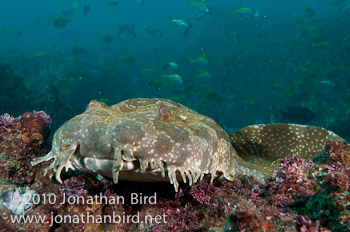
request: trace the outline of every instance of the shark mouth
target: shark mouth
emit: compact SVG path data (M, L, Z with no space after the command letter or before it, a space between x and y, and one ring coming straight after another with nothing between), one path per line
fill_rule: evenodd
M191 185L204 178L204 173L199 170L193 170L185 168L186 169L167 165L166 162L160 160L158 161L153 160L151 161L143 161L140 159L129 161L122 159L117 160L105 159L98 159L90 157L83 157L75 155L72 161L73 167L84 172L97 173L103 176L103 177L112 178L114 185L118 183L119 179L123 180L139 182L152 182L169 181L174 187L177 193L179 185L178 181L186 183L188 182Z

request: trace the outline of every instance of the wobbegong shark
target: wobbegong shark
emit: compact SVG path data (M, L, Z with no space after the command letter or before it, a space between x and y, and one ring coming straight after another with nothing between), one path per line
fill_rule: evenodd
M135 98L110 106L95 100L91 101L85 112L74 117L65 123L55 132L51 151L45 156L36 158L30 163L33 165L53 159L52 163L45 169L45 173L52 169L58 182L62 183L60 175L63 170L79 170L83 172L97 174L102 177L109 178L116 185L119 179L140 182L147 182L170 181L177 192L179 188L179 181L191 185L207 176L211 182L216 178L222 177L232 181L239 175L252 175L260 182L272 175L276 161L286 157L296 155L300 157L307 158L322 152L326 141L333 139L343 139L331 131L317 127L293 124L267 124L251 125L229 135L212 119L171 100L154 98Z

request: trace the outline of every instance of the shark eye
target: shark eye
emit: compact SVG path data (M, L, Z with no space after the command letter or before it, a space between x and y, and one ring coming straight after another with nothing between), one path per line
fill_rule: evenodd
M166 121L170 118L171 114L169 109L166 106L162 105L158 108L158 111L160 120L165 121Z

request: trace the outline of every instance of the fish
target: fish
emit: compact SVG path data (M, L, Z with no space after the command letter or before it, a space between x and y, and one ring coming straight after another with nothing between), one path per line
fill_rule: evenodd
M112 47L108 45L102 45L98 46L99 50L104 51L111 51L112 49Z
M73 54L77 56L82 54L87 52L86 51L84 48L78 46L74 46L72 49Z
M171 69L175 69L173 70L178 69L179 65L175 62L171 61L172 62L169 62L162 66L162 70L164 70L168 68Z
M335 0L334 2L333 0L332 6L338 6L342 5L347 1L345 0Z
M153 73L156 72L155 68L154 67L148 68L149 67L140 66L141 71L144 72L149 72Z
M191 59L190 62L191 63L195 64L204 65L204 66L208 64L209 62L204 56L200 56L195 59Z
M293 124L261 124L248 126L228 135L222 127L209 117L198 113L181 104L167 99L151 98L133 98L108 107L105 103L94 100L90 102L85 112L70 119L57 129L54 135L51 151L44 156L35 158L29 163L33 166L53 159L50 165L44 169L44 176L52 169L56 180L62 185L61 173L70 169L95 174L101 177L108 178L115 184L120 180L143 182L157 182L166 181L173 185L175 192L179 191L179 182L188 183L190 186L208 175L211 185L215 178L223 177L230 181L235 181L238 175L244 175L253 176L260 184L267 178L272 176L275 169L272 165L284 157L298 156L306 159L322 152L325 144L328 140L335 139L339 141L344 139L334 133L322 128Z
M324 85L331 86L335 86L336 85L333 81L329 80L322 80L324 81L320 81L319 83Z
M305 6L304 5L303 9L305 13L306 13L308 17L312 18L313 17L315 12L314 11L312 8Z
M206 4L205 2L201 2L201 1L198 2L190 1L189 4L196 7L196 8L198 12L197 17L195 18L199 19L203 18L202 17L211 13L210 9L209 8Z
M3 28L4 32L14 32L15 35L19 37L22 36L22 31L18 29L15 27L10 27L4 26Z
M230 32L229 35L230 38L234 37L238 43L239 42L240 42L241 37L239 33L236 31L232 32Z
M91 10L91 5L85 4L83 10L84 14L88 14Z
M79 6L79 4L80 0L76 0L72 2L71 6L73 10L76 10Z
M176 19L172 17L171 18L171 22L175 24L176 26L185 30L184 33L185 38L187 35L188 37L189 32L192 27L191 23L184 19Z
M315 117L316 116L309 108L301 106L291 106L293 107L288 107L283 110L279 110L282 115L282 120L285 121L292 123L303 123L301 124L307 123L313 120Z
M234 15L237 15L244 18L257 17L261 16L260 15L259 11L255 10L257 9L246 7L242 7L240 8L232 11L233 16Z
M122 26L118 25L119 29L118 34L118 36L121 40L128 41L134 40L136 37L136 35L134 29L134 25L129 26L127 25Z
M201 79L207 79L212 77L212 75L207 71L205 71L201 73L197 75L196 74L196 78Z
M272 176L274 172L278 169L277 165L281 159L288 157L296 156L301 158L308 159L323 152L327 141L334 139L338 141L344 140L340 136L331 131L319 127L287 123L275 123L273 124L260 124L248 126L230 134L229 135L231 143L238 155L240 157L251 165L251 169L260 170L260 173L265 173L266 176Z
M164 34L162 30L154 28L150 29L146 29L146 30L152 37L156 37L159 38L163 37Z
M236 58L237 63L239 61L244 57L250 54L250 50L249 52L248 50L244 52L236 57Z
M109 35L108 34L104 34L96 33L96 37L98 37L102 42L107 43L111 43L113 42L113 38Z
M141 6L144 6L145 4L144 0L136 0L136 3Z
M125 56L117 58L117 62L125 64L131 64L135 63L135 59L130 56Z
M163 75L163 77L168 79L172 81L173 83L177 83L181 85L182 83L183 85L183 79L184 81L183 77L178 74L172 74L168 75Z
M318 42L312 42L311 46L313 47L324 46L329 46L329 42L327 41L322 41Z
M119 1L120 0L108 0L108 4L110 7L114 7L118 5Z
M63 17L61 16L57 18L56 19L54 22L54 27L59 28L64 28L67 24L67 23L71 22L71 19L69 18Z
M32 58L42 57L48 55L48 52L46 51L37 51L33 53Z
M348 3L341 8L341 11L346 11L350 10L350 2Z

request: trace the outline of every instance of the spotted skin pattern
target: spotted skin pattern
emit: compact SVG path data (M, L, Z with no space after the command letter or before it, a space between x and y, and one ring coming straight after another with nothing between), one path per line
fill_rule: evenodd
M85 112L64 123L55 133L51 150L46 156L37 158L32 161L32 165L55 158L47 170L52 169L56 172L55 176L58 182L62 183L60 176L63 168L95 173L112 178L114 183L118 183L118 179L137 181L171 181L177 192L179 180L191 184L203 178L205 174L211 174L211 181L219 173L223 173L227 179L231 179L236 175L237 166L232 148L227 134L214 120L189 109L182 105L165 99L131 99L109 107L104 103L92 101Z
M104 177L111 178L116 185L119 179L142 182L169 181L178 192L179 182L187 182L191 185L206 175L210 176L211 183L215 177L222 176L229 180L240 174L254 175L259 182L271 174L271 163L279 158L305 152L304 157L321 151L326 140L337 136L333 133L321 128L289 124L254 125L233 133L229 137L223 129L212 119L196 112L178 103L165 99L156 99L137 98L124 101L112 106L108 106L95 100L91 101L85 112L64 123L55 133L51 150L46 156L35 158L31 163L35 165L44 161L54 159L52 163L45 169L45 173L52 168L55 172L55 177L58 182L62 183L60 176L63 169L67 171L71 169L98 174Z
M327 141L332 139L341 140L343 139L332 132L320 127L292 124L286 124L276 123L274 124L261 124L248 126L236 132L234 132L229 135L231 143L239 155L244 161L239 160L239 164L243 169L248 167L255 172L252 174L261 180L272 175L277 168L278 161L287 157L296 156L307 159L322 152Z

